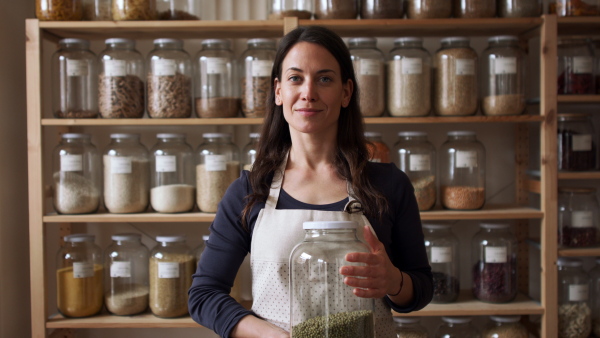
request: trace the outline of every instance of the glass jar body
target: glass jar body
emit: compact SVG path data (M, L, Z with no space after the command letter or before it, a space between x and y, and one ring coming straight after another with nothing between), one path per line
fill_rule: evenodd
M376 40L367 38L363 41L362 39L350 40L350 44L349 48L354 67L357 82L360 89L359 105L361 113L365 117L375 117L383 115L385 108L385 62L383 54L376 46Z
M408 319L404 318L398 319L394 318L396 326L395 330L396 338L429 338L428 333L426 328L419 323L419 318L412 318Z
M595 16L600 15L600 0L582 0L578 1L560 0L552 0L549 4L549 14L555 14L560 17L571 16Z
M242 153L244 157L243 162L243 170L251 171L253 163L255 161L258 149L258 143L260 139L260 134L256 133L252 133L250 136L250 140L248 144L243 149Z
M298 19L310 19L313 14L313 0L271 0L266 3L268 3L268 18L274 20L282 19L285 17L298 17Z
M590 298L592 302L591 304L592 308L592 327L594 335L600 336L600 259L596 259L596 264L594 268L589 272L589 276L591 281L591 288L590 290L591 294Z
M112 19L116 21L136 20L154 20L157 18L156 7L156 0L112 0Z
M364 132L365 139L370 143L367 143L367 147L369 152L369 159L371 162L384 163L390 163L390 151L386 144L383 141L380 133L374 132Z
M157 0L156 7L158 15L158 20L200 20L200 2L196 0Z
M437 338L455 338L464 337L477 338L481 338L479 331L469 322L463 323L465 322L451 322L445 321L437 330L434 337ZM446 317L442 318L445 319Z
M275 42L271 40L261 39L248 40L248 49L242 54L241 59L242 66L241 73L241 110L245 117L264 117L267 111L267 103L270 86L271 73L276 52L275 47Z
M94 21L108 21L112 20L111 5L112 7L112 0L83 0L83 20Z
M422 134L400 133L398 142L394 146L394 152L396 163L399 169L405 172L409 178L414 188L419 210L424 211L432 209L435 205L436 201L436 155L434 146L427 140L427 135Z
M36 0L36 18L42 21L78 21L83 19L83 11L82 0L70 0L66 1L60 0Z
M358 0L314 0L314 19L355 19L358 14Z
M402 18L404 15L404 5L402 0L361 0L360 5L360 17L363 19L387 19Z
M588 171L597 169L597 137L589 114L558 114L558 133L557 137L558 149L558 167L559 171Z
M456 18L490 18L496 16L496 0L452 0L453 4L453 16Z
M441 18L450 18L452 15L452 1L424 0L407 0L406 5L407 17L410 19L418 19Z
M541 0L498 0L498 16L506 18L531 17L536 17L542 15L542 9L543 5Z
M600 207L596 195L596 190L591 188L559 188L558 211L558 244L565 247L586 247L597 246L600 242Z
M426 251L432 268L434 287L433 303L448 303L453 302L458 298L460 289L459 272L459 240L452 232L450 226L440 225L426 224L423 226Z
M589 286L590 282L589 277L583 270L580 261L578 266L568 266L562 265L559 259L558 268L558 276L559 280L558 293L558 332L560 337L586 338L592 333L591 311L589 300Z
M520 316L492 316L492 322L487 325L486 326L483 332L483 337L506 338L528 338L529 334L526 328L519 322Z
M595 94L594 80L593 53L588 42L584 39L560 39L557 50L558 62L558 94L561 95Z

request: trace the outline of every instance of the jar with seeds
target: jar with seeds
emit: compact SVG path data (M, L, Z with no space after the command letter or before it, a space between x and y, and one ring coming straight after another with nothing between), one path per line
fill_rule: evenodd
M270 85L271 73L276 52L275 47L275 41L271 39L250 39L247 43L247 50L242 53L241 60L241 110L245 117L264 117L267 110L267 102Z
M437 329L434 337L439 338L457 338L462 337L477 338L481 338L480 332L475 326L471 324L472 318L470 317L450 317L446 316L441 318L443 322Z
M579 113L572 113L570 114L558 114L557 119L557 124L558 132L557 136L558 150L558 167L559 171L589 171L597 169L597 138L591 118L591 114Z
M401 19L404 15L404 0L360 0L360 19Z
M134 213L146 211L149 201L150 170L149 165L149 157L147 149L140 142L140 138L139 134L111 134L111 141L104 153L103 161L104 173L104 204L107 210L111 213Z
M111 5L112 7L112 0L82 0L83 10L83 20L92 21L108 21L112 20Z
M314 11L314 19L356 19L358 14L358 0L315 0L314 3L315 8Z
M558 95L568 95L595 94L594 79L594 58L593 51L587 39L579 37L564 37L559 39L557 48L558 66Z
M243 169L250 171L254 162L255 161L258 149L258 145L260 138L260 133L250 133L249 135L250 139L248 145L247 143L242 152L243 156L245 156L243 160Z
M486 115L494 116L501 115L515 115L522 114L525 109L525 74L526 56L523 50L519 47L517 37L513 36L496 36L488 39L489 45L483 52L481 58L481 106L482 112Z
M498 16L506 18L531 17L538 17L542 14L543 10L542 9L543 5L541 0L498 0Z
M157 245L150 251L149 268L149 283L150 287L149 302L152 313L156 316L164 318L172 318L188 315L188 296L187 292L191 286L192 276L196 269L195 260L192 250L187 246L185 236L181 235L174 236L156 236Z
M311 19L313 12L313 0L271 0L267 1L268 9L268 20L279 20L285 17L296 17L299 19Z
M223 133L203 133L204 141L198 147L196 154L196 199L199 209L203 212L208 212L213 213L217 211L218 204L223 197L229 185L239 177L240 173L240 151L237 146L233 143L231 134Z
M111 236L112 242L106 249L104 253L105 286L105 303L108 310L112 314L124 316L134 315L143 312L148 308L149 296L148 266L149 258L149 251L141 241L141 235L136 233L124 233Z
M529 334L527 330L520 322L521 316L517 315L518 316L489 316L492 322L487 325L483 332L483 338L528 338Z
M42 21L77 21L82 20L83 15L82 0L35 0L35 8L36 18Z
M447 141L443 143L440 149L440 193L442 206L447 209L462 210L474 210L482 208L485 202L485 161L486 153L483 144L478 141L475 132L469 131L449 131Z
M589 291L590 279L583 269L581 260L572 258L559 257L557 262L558 270L558 337L585 338L589 337L592 331L592 324Z
M199 1L195 0L155 0L157 1L156 5L158 14L158 20L200 20L200 11L201 5Z
M456 18L490 18L496 16L496 11L497 7L496 0L452 0L453 6L453 16Z
M195 202L196 189L194 179L195 175L194 170L194 158L193 151L190 145L186 143L184 134L172 133L161 133L156 135L157 141L150 151L151 186L150 195L150 202L153 209L158 212L163 213L173 213L186 212L190 211L194 208Z
M385 62L383 54L377 47L377 40L374 38L367 37L363 38L352 38L348 40L349 48L354 67L358 87L360 88L359 103L360 111L364 117L374 117L383 115L385 108Z
M426 328L420 324L420 317L393 317L394 322L396 326L396 338L428 338L428 333Z
M406 0L406 13L408 19L419 19L442 18L450 18L452 15L452 1L426 0Z
M600 208L596 194L596 188L578 187L560 187L558 190L558 244L563 247L577 248L598 246L600 243Z
M477 82L478 76L477 66L478 60L477 54L470 46L470 39L463 37L449 37L441 40L441 47L436 53L434 59L434 96L433 101L435 113L441 116L464 116L473 115L477 112L478 104Z
M550 0L548 6L549 6L548 10L550 14L555 14L560 17L571 16L595 16L600 15L600 0Z
M183 41L176 39L168 39L163 38L154 40L154 49L148 54L147 95L147 108L149 117L156 118L187 118L191 116L192 108L192 66L189 54L183 50Z
M591 283L591 287L590 291L591 293L592 319L592 323L593 331L594 335L600 337L600 257L596 257L596 266L589 272Z
M387 145L383 142L381 132L364 132L365 139L367 140L367 148L369 152L369 159L371 162L384 163L390 163L390 151Z
M135 41L130 39L110 38L105 41L106 47L99 55L98 96L98 106L101 117L108 118L140 118L144 116L145 98L145 90L143 81L145 73L144 65L145 63L143 56L135 49Z
M61 214L83 214L96 212L100 203L102 189L101 185L102 177L100 155L97 149L91 142L91 137L87 134L67 133L62 135L62 140L55 148L53 152L53 204L56 211Z
M432 303L447 303L454 302L458 298L460 289L459 272L459 240L452 232L450 225L446 224L424 224L423 229L426 249L429 261L432 269L434 289L434 293Z
M154 20L157 18L156 7L156 0L112 0L112 19L116 21L129 20Z

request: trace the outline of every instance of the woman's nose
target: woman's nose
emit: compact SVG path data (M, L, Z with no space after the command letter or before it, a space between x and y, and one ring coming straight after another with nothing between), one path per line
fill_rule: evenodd
M302 99L306 101L313 102L317 100L318 96L315 84L311 81L306 81L302 87Z

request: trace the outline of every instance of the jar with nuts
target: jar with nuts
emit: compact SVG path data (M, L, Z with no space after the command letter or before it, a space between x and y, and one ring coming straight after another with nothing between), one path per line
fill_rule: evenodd
M583 262L579 259L560 257L557 262L558 270L558 337L588 338L592 331L591 312L589 294L589 287L590 281L589 277L582 268Z
M275 41L271 39L250 39L247 43L248 48L243 53L241 57L241 90L242 94L241 103L241 110L245 117L264 117L267 109L267 99L270 87L271 73L276 52L275 47Z
M362 115L366 117L375 117L383 115L385 108L385 63L383 54L377 47L377 39L366 37L364 38L351 38L348 42L353 63L358 86L360 90L359 105Z

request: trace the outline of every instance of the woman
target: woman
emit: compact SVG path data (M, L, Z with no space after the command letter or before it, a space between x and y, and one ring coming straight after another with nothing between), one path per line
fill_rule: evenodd
M264 123L257 156L252 172L245 171L230 187L223 199L210 230L211 234L189 292L189 309L194 320L225 337L289 337L288 259L293 247L303 239L302 222L307 221L354 220L361 224L361 235L371 248L371 253L351 253L346 256L347 261L367 263L366 267L345 266L340 273L349 276L344 279L358 297L375 298L376 337L394 337L390 307L399 312L408 312L421 309L431 301L433 291L431 269L427 261L418 209L411 184L406 176L392 164L369 163L362 119L358 107L358 90L349 52L341 38L329 30L321 27L296 28L283 38L278 49L272 72L272 86L268 103L270 108ZM253 298L253 311L246 310L229 295L237 270L248 252L252 252Z

